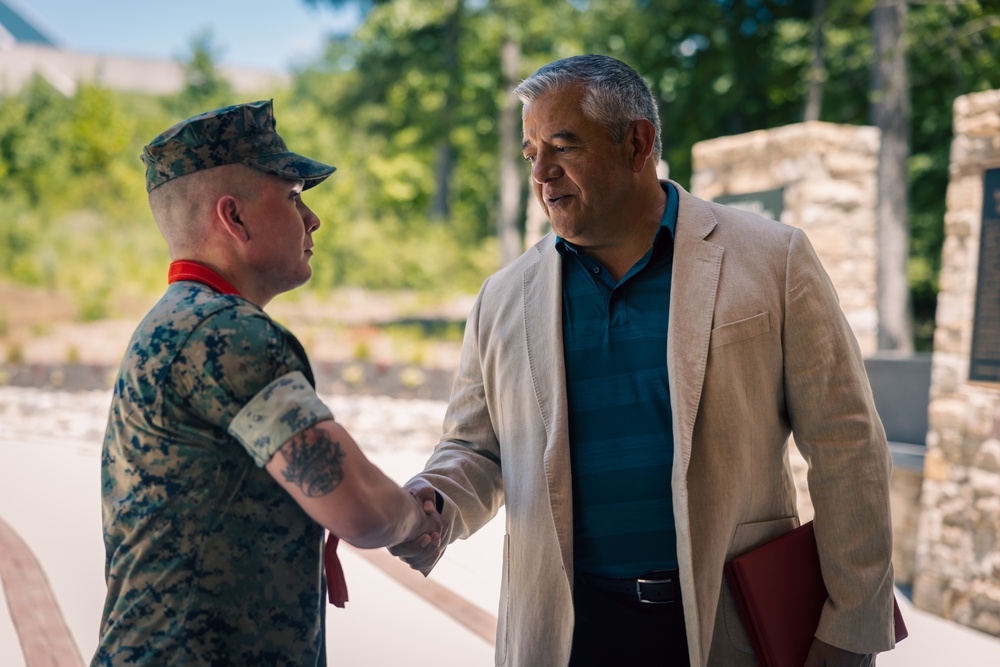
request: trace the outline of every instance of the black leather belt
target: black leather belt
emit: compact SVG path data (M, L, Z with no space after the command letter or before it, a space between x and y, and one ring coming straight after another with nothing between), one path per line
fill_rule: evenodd
M622 579L612 578L586 573L577 573L590 583L601 588L634 598L643 603L654 604L667 604L681 600L681 593L679 581L679 574L677 570L668 570L649 573L634 579Z

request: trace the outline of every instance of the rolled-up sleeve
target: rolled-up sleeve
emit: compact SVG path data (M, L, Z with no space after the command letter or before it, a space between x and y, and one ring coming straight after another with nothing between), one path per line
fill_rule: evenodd
M314 388L301 371L294 371L276 379L255 395L235 416L228 428L228 432L237 439L253 458L258 467L263 467L280 447L292 437L322 421L333 419L333 414L317 395Z

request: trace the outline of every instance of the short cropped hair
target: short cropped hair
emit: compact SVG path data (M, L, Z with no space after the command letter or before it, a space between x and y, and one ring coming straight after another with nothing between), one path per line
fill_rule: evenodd
M515 94L526 104L551 91L575 85L581 85L585 91L582 103L582 111L586 116L604 127L610 132L612 141L616 144L623 143L629 124L641 118L649 120L655 128L653 159L658 162L662 154L662 132L657 105L650 89L641 76L627 64L608 56L590 54L567 58L544 65L515 88Z

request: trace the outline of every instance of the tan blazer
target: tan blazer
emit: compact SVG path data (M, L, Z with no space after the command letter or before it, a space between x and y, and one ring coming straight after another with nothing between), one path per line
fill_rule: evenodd
M809 482L823 572L830 595L817 634L825 642L860 653L893 648L891 538L888 491L890 465L884 432L877 416L857 343L840 309L833 286L801 230L698 199L674 184L680 194L666 355L674 423L675 456L671 480L674 501L680 574L692 665L748 666L756 663L723 579L723 562L798 525L795 494L787 453L790 432L810 465ZM445 521L452 526L452 539L467 538L506 505L506 529L495 664L522 667L559 667L569 663L573 626L572 583L573 579L572 488L562 336L560 259L551 234L485 282L468 319L461 362L445 421L445 432L421 476L446 496Z

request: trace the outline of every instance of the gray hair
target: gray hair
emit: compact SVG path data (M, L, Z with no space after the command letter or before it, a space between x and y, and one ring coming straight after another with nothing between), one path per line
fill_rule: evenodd
M643 118L649 120L655 128L655 137L652 157L658 162L662 153L662 133L657 105L649 87L639 74L627 64L608 56L590 54L572 57L556 61L543 66L517 86L514 92L523 103L528 103L553 90L581 84L585 91L581 105L584 115L608 129L614 144L623 143L629 125L634 121Z

